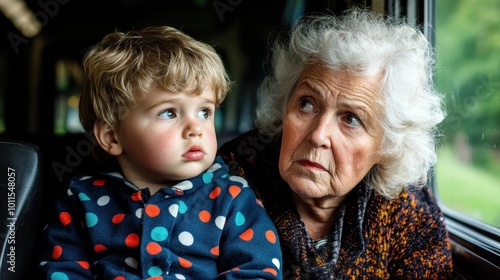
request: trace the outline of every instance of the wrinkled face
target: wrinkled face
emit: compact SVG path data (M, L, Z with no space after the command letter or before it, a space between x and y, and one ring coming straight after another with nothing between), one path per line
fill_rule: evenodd
M279 164L279 169L282 176L292 189L302 200L317 199L342 198L358 184L374 165L380 161L378 151L382 136L382 131L378 121L382 115L376 101L380 98L379 87L379 76L354 76L345 71L332 71L322 67L314 66L305 69L298 81L287 104L283 125L283 133Z
M185 93L174 93L159 89L154 87L139 103L130 108L122 122L122 127L116 132L116 136L123 150L122 154L118 156L118 160L126 177L133 182L143 182L157 184L162 184L166 182L182 180L196 176L208 168L213 162L216 154L217 146L216 135L214 126L215 94L210 90L205 90L201 95L197 96Z

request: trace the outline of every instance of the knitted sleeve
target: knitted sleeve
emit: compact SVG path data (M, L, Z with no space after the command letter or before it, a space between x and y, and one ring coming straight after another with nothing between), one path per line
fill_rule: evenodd
M448 233L446 229L444 217L438 205L429 188L425 187L423 189L406 193L401 196L399 200L400 204L394 204L393 229L390 241L391 251L390 250L388 269L392 279L450 279L452 276L452 265L451 244L448 238Z

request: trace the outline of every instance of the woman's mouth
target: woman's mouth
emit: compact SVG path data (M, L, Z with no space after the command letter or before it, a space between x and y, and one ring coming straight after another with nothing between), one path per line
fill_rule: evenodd
M326 168L321 165L321 164L307 160L299 160L298 163L304 167L308 169L320 170L321 171L326 171Z

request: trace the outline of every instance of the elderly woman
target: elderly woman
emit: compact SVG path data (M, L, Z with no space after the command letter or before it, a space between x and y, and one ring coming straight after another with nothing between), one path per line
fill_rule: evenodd
M235 173L245 177L255 189L278 229L282 245L285 279L450 279L452 272L451 248L442 214L430 190L425 186L431 167L436 163L435 144L436 127L444 118L440 95L435 90L432 79L433 57L431 47L421 32L404 23L386 19L363 10L352 10L338 18L324 15L304 18L294 26L288 41L275 43L273 51L273 71L261 85L256 118L256 130L248 132L225 144L218 150Z

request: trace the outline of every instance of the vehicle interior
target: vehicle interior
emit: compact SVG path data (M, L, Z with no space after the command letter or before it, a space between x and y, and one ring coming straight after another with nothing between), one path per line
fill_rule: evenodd
M106 1L86 0L0 0L0 108L0 188L0 215L3 224L0 230L1 252L0 279L24 279L32 266L37 234L41 229L56 194L72 175L91 170L96 165L92 155L92 137L82 131L78 118L78 97L81 90L82 75L79 64L87 49L110 31L136 29L150 25L168 25L178 28L195 38L213 45L222 57L231 78L235 83L228 96L218 111L216 122L219 145L252 128L253 111L256 104L256 90L265 73L269 44L275 36L282 36L301 15L312 13L340 14L344 10L354 6L366 7L380 13L408 19L422 30L432 44L438 41L436 9L446 10L445 4L432 0L415 1L403 0L324 0L318 1L296 0L271 1L255 0L189 0L183 1L161 0L112 0ZM453 248L455 279L500 279L500 202L494 210L496 222L485 222L442 203ZM488 94L475 95L477 101L486 102L495 94L499 97L490 103L489 115L500 116L500 86L498 73L487 76L486 83L480 90L470 90L477 93L488 90ZM7 261L12 260L12 240L8 226L13 221L7 210L16 211L15 262L20 270L13 274ZM499 141L488 142L500 162ZM440 187L440 180L431 180L433 191ZM16 200L9 200L9 193L15 185ZM500 38L498 24L492 30L493 37ZM488 1L494 5L493 13L500 12L498 2ZM500 57L492 69L500 73ZM500 140L497 117L495 137ZM495 44L498 59L500 39ZM486 198L492 194L482 193Z

